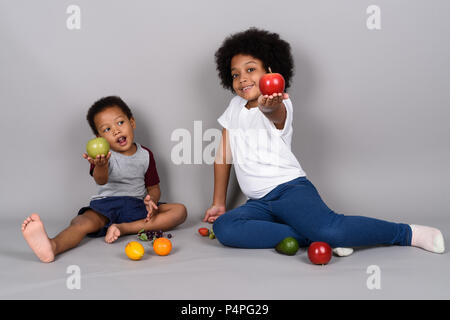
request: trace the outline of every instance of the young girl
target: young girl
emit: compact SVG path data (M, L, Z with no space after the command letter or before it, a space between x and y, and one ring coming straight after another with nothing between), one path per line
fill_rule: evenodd
M98 195L92 196L89 207L83 207L67 228L51 239L48 237L39 215L35 213L26 218L22 225L22 232L25 239L38 258L43 262L52 262L58 254L77 246L85 236L104 237L106 243L112 243L123 235L137 233L140 229L151 230L168 230L184 222L187 215L186 207L181 204L159 203L161 192L159 186L160 182L152 152L134 141L135 120L130 109L123 100L115 96L109 96L96 101L88 111L87 118L88 122L94 134L98 137L103 137L109 142L111 150L107 156L98 155L94 160L84 153L83 157L90 162L90 173L99 187Z
M289 88L293 72L293 61L289 44L280 38L278 34L252 28L228 37L216 53L216 64L223 87L236 94L218 121L223 127L221 143L214 166L214 193L212 206L206 211L203 221L213 223L214 234L223 245L244 248L273 248L286 237L295 237L301 246L306 246L315 241L327 241L339 256L351 254L353 249L344 247L370 246L383 244L420 247L431 252L444 253L444 240L440 230L430 227L389 222L367 217L338 214L329 209L322 200L313 184L308 180L305 173L291 150L293 107L287 93L279 93L269 96L260 94L259 79L269 71L281 73L285 79L285 87ZM231 164L232 160L241 190L249 199L243 206L227 211L225 205Z

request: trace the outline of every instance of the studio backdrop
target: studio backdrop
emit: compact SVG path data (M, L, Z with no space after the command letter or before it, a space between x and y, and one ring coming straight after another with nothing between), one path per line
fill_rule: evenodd
M295 65L295 73L289 93L294 105L294 132L292 148L306 173L330 208L335 212L426 224L428 219L445 219L450 211L450 89L450 26L448 22L449 2L445 0L388 0L302 1L286 0L270 1L204 0L174 1L44 0L38 1L0 0L0 76L1 122L0 191L1 217L21 220L32 212L39 212L43 218L69 221L97 190L89 172L89 165L82 157L87 141L93 136L86 121L86 111L97 99L109 95L118 95L131 107L137 124L136 140L153 151L161 181L162 201L184 203L188 210L190 223L198 223L211 203L213 192L213 157L222 130L217 121L233 95L220 86L213 55L226 36L254 26L275 32L291 44ZM228 208L232 208L245 200L232 173L229 189Z

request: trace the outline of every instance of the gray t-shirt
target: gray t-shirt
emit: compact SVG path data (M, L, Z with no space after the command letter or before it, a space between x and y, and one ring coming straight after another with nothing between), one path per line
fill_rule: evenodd
M142 199L147 195L147 191L146 187L158 184L160 182L156 167L155 161L152 152L147 148L136 143L137 151L132 156L126 156L112 150L109 162L108 182L104 185L99 186L98 194L91 197L91 201L107 197L122 196L128 196ZM90 174L92 175L95 166L91 165Z

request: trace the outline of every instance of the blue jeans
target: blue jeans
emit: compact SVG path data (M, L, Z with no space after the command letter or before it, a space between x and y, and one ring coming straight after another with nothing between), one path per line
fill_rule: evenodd
M287 237L295 237L301 246L308 246L311 242L318 241L327 242L332 247L350 247L380 245L395 245L410 246L412 234L410 226L402 223L395 223L367 217L338 214L329 209L322 200L313 184L305 177L301 177L278 186L261 199L249 199L244 205L229 211L217 218L213 225L213 230L217 238L223 245L242 248L273 248L283 239Z

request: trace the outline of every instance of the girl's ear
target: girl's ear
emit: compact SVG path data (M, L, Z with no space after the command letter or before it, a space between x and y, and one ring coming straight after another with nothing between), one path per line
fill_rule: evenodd
M136 123L134 117L131 117L130 120L131 125L133 129L136 129Z

